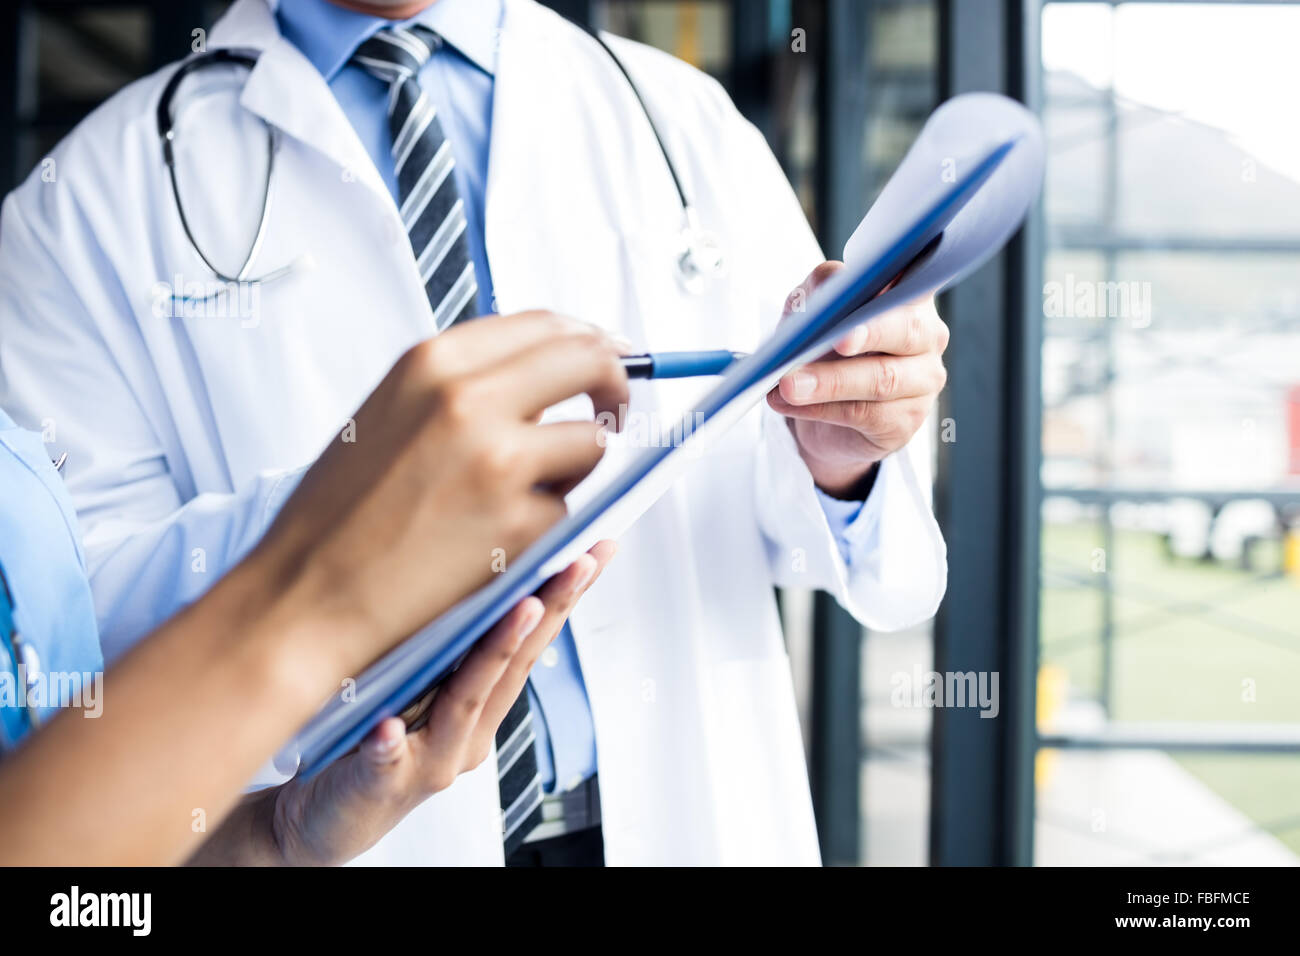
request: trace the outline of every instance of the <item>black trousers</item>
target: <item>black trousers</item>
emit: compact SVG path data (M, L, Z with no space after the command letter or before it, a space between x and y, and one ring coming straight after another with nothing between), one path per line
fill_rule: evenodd
M587 829L547 839L522 844L506 861L507 867L604 867L603 838L601 826L596 826Z

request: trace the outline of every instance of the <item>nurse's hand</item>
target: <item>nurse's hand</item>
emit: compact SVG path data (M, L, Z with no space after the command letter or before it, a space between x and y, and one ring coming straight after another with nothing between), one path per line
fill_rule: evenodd
M558 633L578 600L596 580L616 551L614 542L602 541L512 610L473 649L455 673L440 685L430 704L427 722L418 731L408 732L401 718L390 718L374 729L356 750L308 781L297 780L248 796L190 862L203 865L332 865L346 862L371 847L422 801L451 785L459 774L476 768L490 756L497 728L524 685L535 661Z
M832 497L864 499L874 480L876 467L883 458L907 444L927 417L947 379L942 357L950 336L931 298L904 305L854 329L821 358L785 375L767 397L770 407L787 417L803 458L819 488ZM785 315L789 315L795 303L806 299L816 287L845 266L842 262L827 262L817 267L787 300Z
M489 757L497 728L521 690L537 657L558 634L572 609L616 552L613 542L603 541L546 584L536 596L525 599L483 639L434 696L426 725L408 734L401 719L392 717L377 727L354 752L307 782L291 781L274 791L274 808L270 815L272 844L279 856L275 862L291 865L327 865L345 862L369 848L427 797L450 786L459 774L476 768Z
M523 602L435 698L429 727L394 743L394 726L384 725L361 749L310 785L302 784L239 801L240 789L346 679L485 582L564 514L564 492L593 468L603 454L602 427L593 422L537 423L542 410L568 397L587 393L599 412L614 412L626 401L627 381L615 345L593 328L548 313L478 319L409 350L301 481L261 543L199 598L114 663L108 683L111 700L100 719L86 721L65 710L0 765L0 861L52 864L159 864L197 855L205 862L337 860L361 850L419 800L489 753L492 730L523 683L523 674L576 598L575 578L564 578L540 599ZM567 573L589 579L608 553L599 549ZM200 848L203 821L224 821Z
M251 559L261 580L275 584L270 592L308 615L315 626L303 629L309 646L286 649L300 685L319 688L317 703L338 688L339 675L354 675L390 647L487 582L565 514L564 494L595 467L603 452L602 425L590 420L537 424L541 411L570 396L588 393L598 413L614 412L627 401L627 381L614 344L592 326L546 312L475 319L414 347L403 356L306 475Z

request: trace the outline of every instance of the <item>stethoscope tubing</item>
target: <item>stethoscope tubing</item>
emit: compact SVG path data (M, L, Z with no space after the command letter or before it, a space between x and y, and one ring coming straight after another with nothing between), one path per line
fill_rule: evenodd
M237 274L232 276L221 271L203 251L194 233L185 211L177 176L175 157L176 130L171 106L184 79L205 68L222 65L240 65L252 70L256 65L261 52L253 49L235 48L220 48L198 54L185 61L172 75L161 94L156 111L156 121L171 190L182 229L193 250L218 280L228 284L259 284L279 279L294 269L293 264L281 267L257 278L249 278L248 274L262 247L268 227L273 196L275 157L279 144L278 132L268 122L268 163L256 233L248 252ZM688 283L688 267L697 272L694 245L697 235L706 243L713 239L701 235L694 210L662 135L638 87L620 58L593 27L576 24L598 44L618 69L639 105L659 149L681 206L686 250L677 260L683 282Z

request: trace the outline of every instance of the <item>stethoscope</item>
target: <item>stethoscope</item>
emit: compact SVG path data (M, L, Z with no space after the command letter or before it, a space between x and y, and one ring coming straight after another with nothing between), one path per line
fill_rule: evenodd
M197 255L218 280L228 285L259 285L268 283L310 266L310 256L301 256L288 264L254 277L249 274L266 234L272 202L275 157L279 147L279 132L266 121L268 157L266 177L254 239L238 271L233 275L223 272L203 251L193 232L184 208L175 165L175 145L177 137L171 106L179 87L185 78L207 67L235 65L253 69L260 54L255 50L222 48L201 53L184 62L172 75L162 93L157 108L157 126L172 193L183 231ZM694 207L689 199L658 127L650 113L640 92L621 60L595 31L584 26L617 67L631 90L653 134L673 183L682 210L682 224L673 253L676 276L683 289L694 295L704 294L723 271L724 257L716 235L701 227Z
M252 69L257 63L258 51L223 48L199 54L183 63L172 76L163 91L157 107L157 124L172 193L182 228L191 246L208 269L223 283L261 285L286 276L301 266L301 258L255 278L248 274L262 246L270 216L275 158L279 145L279 135L276 129L264 120L268 141L267 172L254 239L237 273L230 275L222 271L206 256L193 232L185 212L175 166L175 144L177 137L171 110L171 104L181 83L189 76L211 66L238 65Z

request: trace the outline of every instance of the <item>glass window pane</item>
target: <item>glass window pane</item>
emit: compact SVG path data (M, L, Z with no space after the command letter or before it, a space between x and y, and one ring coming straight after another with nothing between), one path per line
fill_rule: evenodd
M1283 46L1300 28L1297 4L1046 3L1042 15L1044 121L1049 143L1043 261L1042 443L1043 523L1041 546L1039 732L1071 747L1039 753L1036 859L1040 862L1297 862L1300 755L1300 585L1300 126L1288 120L1300 67ZM1267 740L1273 751L1245 753Z

